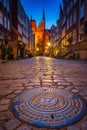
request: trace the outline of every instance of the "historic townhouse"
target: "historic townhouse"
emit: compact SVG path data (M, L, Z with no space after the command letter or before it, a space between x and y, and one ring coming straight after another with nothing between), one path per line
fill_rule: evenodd
M61 47L62 57L66 58L81 59L87 59L87 45L86 32L85 30L87 29L86 27L87 21L86 23L87 19L87 15L86 17L87 11L87 2L84 0L63 0L63 6L61 14L61 16L63 20L61 21L62 23L62 34Z
M5 59L11 59L15 58L13 59L24 58L25 56L25 49L26 51L29 47L29 21L28 17L25 12L23 6L21 4L20 0L0 0L0 58Z
M54 57L59 57L60 59L61 53L60 55L61 47L61 23L59 19L58 19L56 23L56 26L52 25L51 28L51 34L50 39L52 46L52 55L54 55Z
M24 51L28 49L29 45L28 38L29 33L28 35L29 31L28 33L29 23L29 19L25 12L23 7L20 2L20 0L18 2L18 46L19 44L18 49L18 54L19 58L24 58L25 55L24 54L25 52Z
M31 20L29 22L29 48L30 52L34 53L35 47L35 37L34 30L31 29L33 29L37 30L35 29L36 27L36 21L32 20L32 17ZM32 23L33 25L34 28L32 28Z
M8 48L8 45L7 45L11 38L11 34L10 36L11 32L11 29L10 26L11 28L10 24L11 26L10 17L11 19L10 14L10 0L0 0L0 58L1 58L5 59L4 48L3 50L4 46L7 48Z
M29 37L30 49L34 54L36 46L35 41L35 35L37 28L36 22L32 17L32 15L29 21Z
M9 40L10 38L10 1L8 0L0 0L0 40L4 40L8 37Z
M28 31L29 25L29 20L26 14L22 5L21 4L20 0L11 0L11 6L12 4L11 8L12 6L11 10L12 14L12 20L11 18L12 24L11 29L12 33L12 37L14 48L14 57L17 58L24 58L25 54L25 48L27 51L29 44L28 40L29 29Z
M60 13L59 22L57 27L59 31L58 30L58 34L55 34L59 36L58 44L60 49L59 48L59 53L57 54L63 58L78 59L87 59L87 38L86 40L87 34L87 1L83 0L63 0L62 6L61 4L60 7Z

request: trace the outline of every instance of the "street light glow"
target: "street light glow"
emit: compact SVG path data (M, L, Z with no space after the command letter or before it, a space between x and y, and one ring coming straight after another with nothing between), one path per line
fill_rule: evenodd
M37 51L39 51L39 48L36 48Z
M51 45L49 41L48 46L50 46Z

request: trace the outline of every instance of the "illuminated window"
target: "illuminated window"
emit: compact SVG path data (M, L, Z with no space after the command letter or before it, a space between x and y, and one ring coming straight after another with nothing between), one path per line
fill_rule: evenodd
M75 28L73 31L73 44L75 44L77 40L77 32Z
M80 28L80 40L79 38L80 41L84 39L84 25L81 25Z
M0 13L0 24L4 25L3 24L3 15L1 11Z

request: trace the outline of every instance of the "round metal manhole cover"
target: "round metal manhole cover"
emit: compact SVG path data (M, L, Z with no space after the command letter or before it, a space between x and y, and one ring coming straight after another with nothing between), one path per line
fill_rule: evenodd
M41 127L50 128L60 128L76 122L77 121L82 118L85 113L87 109L87 107L86 103L82 97L74 93L72 93L63 89L53 88L49 88L43 87L41 88L36 88L29 90L27 90L22 93L14 99L11 105L12 109L12 110L16 116L17 117L23 121L29 124Z

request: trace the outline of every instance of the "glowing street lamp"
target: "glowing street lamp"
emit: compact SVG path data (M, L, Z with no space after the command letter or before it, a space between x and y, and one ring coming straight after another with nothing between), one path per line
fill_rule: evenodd
M50 46L51 45L49 41L48 46Z
M37 51L39 51L39 48L36 48Z

